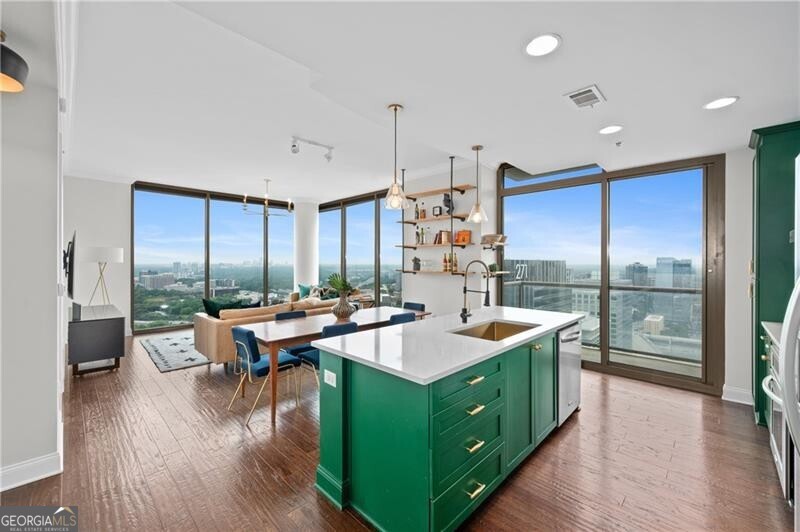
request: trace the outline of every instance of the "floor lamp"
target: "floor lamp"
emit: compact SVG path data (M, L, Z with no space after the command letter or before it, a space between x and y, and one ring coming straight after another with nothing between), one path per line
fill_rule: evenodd
M103 304L106 305L112 304L110 298L104 275L106 268L109 263L123 263L124 259L124 253L123 248L117 247L89 247L81 251L82 262L97 263L99 274L98 278L91 295L88 305L90 306L99 289L101 299Z

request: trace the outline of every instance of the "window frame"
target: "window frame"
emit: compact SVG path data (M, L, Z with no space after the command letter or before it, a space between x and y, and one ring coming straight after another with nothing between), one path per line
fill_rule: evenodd
M131 186L130 233L130 305L131 327L133 335L181 330L193 327L191 324L136 330L134 326L134 286L133 279L135 271L135 197L137 191L143 191L187 197L200 198L204 200L204 285L203 298L208 299L209 293L210 267L210 209L212 200L217 200L243 203L246 198L242 195L140 181L135 181ZM269 216L264 216L263 230L262 261L262 274L264 289L264 297L267 298L269 277L268 272L269 249L268 251ZM269 199L269 208L274 208L288 210L289 204L284 201ZM248 205L253 205L263 209L263 199L250 196L247 200Z
M725 371L725 325L724 321L725 297L725 154L718 154L636 167L560 180L544 182L509 188L504 187L505 170L517 167L503 162L498 168L496 176L497 194L497 207L496 220L498 231L504 234L504 198L513 196L590 184L601 184L600 301L600 363L582 360L582 367L596 371L714 395L721 397ZM609 207L611 182L667 173L701 167L704 171L703 186L703 271L702 296L703 307L702 342L702 373L699 379L628 365L610 360L609 338L610 282L609 245L610 230ZM499 304L503 305L502 277L495 280ZM502 265L504 258L504 250L500 247L498 259Z

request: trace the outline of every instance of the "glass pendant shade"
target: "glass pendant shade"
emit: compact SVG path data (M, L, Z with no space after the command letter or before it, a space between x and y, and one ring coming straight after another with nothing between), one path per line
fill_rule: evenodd
M390 187L385 198L385 208L392 210L405 209L409 207L409 203L400 185L395 181Z
M473 206L466 220L473 223L481 223L488 220L488 218L481 204L476 202Z

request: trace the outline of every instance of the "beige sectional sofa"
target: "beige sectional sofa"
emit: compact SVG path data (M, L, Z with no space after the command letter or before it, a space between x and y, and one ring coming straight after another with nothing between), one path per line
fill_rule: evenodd
M232 338L231 327L247 324L274 320L277 313L298 310L306 310L308 315L322 314L331 312L331 307L335 305L338 299L322 300L315 298L306 298L298 301L298 293L293 293L289 303L249 309L229 309L221 311L219 320L205 313L195 313L194 320L195 348L212 362L226 364L235 360L235 348Z

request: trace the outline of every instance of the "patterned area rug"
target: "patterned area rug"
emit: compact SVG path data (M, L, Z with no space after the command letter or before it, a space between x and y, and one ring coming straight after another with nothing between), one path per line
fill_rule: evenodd
M194 349L194 338L192 334L183 333L152 338L142 339L141 343L160 372L167 372L196 366L209 364L209 360Z

